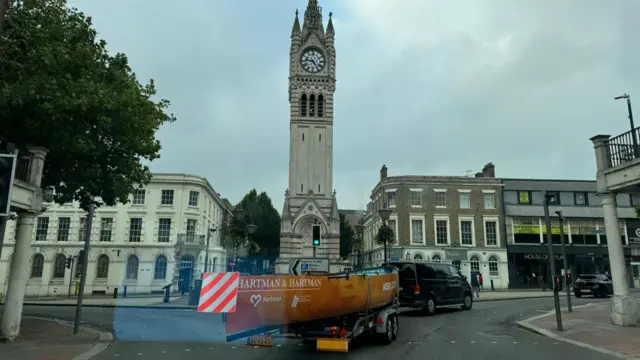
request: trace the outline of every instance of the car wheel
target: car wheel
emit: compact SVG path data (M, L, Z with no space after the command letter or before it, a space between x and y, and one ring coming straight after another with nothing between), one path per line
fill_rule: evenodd
M464 310L469 310L472 308L473 304L473 300L471 294L467 293L465 293L463 300L463 305L460 307Z
M582 297L582 293L580 292L574 292L574 294L576 298L580 298Z
M429 296L427 300L427 302L425 308L423 309L426 314L430 316L435 314L436 312L437 307L435 299L433 296Z

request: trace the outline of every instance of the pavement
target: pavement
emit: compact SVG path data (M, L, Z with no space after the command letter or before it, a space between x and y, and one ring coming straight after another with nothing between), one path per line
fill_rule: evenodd
M182 296L176 295L172 295L168 303L163 302L164 297L157 295L134 295L124 298L120 297L115 299L111 297L88 297L83 300L83 305L89 307L117 307L122 308L126 307L139 308L161 308L194 309L198 307L195 305L188 305L188 295ZM519 291L485 291L480 293L480 298L475 300L478 302L530 298L541 298L550 297L553 295L551 291L527 290ZM74 297L51 297L47 298L26 298L24 304L32 306L43 305L70 306L76 306L78 300Z
M530 332L519 327L516 322L547 313L553 306L553 301L547 297L506 301L497 299L475 303L473 309L469 311L446 309L431 317L408 313L400 318L399 339L392 344L385 346L367 342L360 344L347 354L330 354L313 352L293 341L278 341L273 348L257 348L246 346L242 342L228 343L224 342L224 328L220 318L212 314L197 313L194 309L156 308L118 308L95 307L83 309L83 325L113 333L115 339L108 348L91 358L92 360L123 359L173 360L178 357L192 359L209 359L213 357L223 357L241 360L298 360L303 357L307 360L320 359L371 360L397 358L423 360L464 359L472 355L475 360L521 359L526 360L578 358L582 360L611 360L619 358ZM64 306L29 305L24 308L25 315L53 317L72 321L75 308ZM608 303L608 300L583 298L573 300L576 306L593 302ZM487 298L489 294L481 293L481 297Z
M26 317L22 319L20 337L11 342L0 343L0 351L3 360L59 360L86 359L104 350L112 339L111 333L102 333L86 327L81 327L78 335L73 335L73 325L64 321L33 317Z
M611 304L607 301L589 304L582 306L573 307L573 312L569 312L566 308L562 308L562 325L563 331L558 331L555 310L520 322L519 326L550 338L593 350L604 354L626 359L640 359L640 327L623 327L612 325L610 318Z

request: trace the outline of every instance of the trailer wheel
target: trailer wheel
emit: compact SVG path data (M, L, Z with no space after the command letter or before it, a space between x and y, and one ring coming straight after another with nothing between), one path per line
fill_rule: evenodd
M384 344L391 344L397 337L397 318L393 315L391 315L387 317L387 318L385 330L385 333L381 334L381 339Z
M394 341L397 340L398 336L399 326L399 319L397 315L394 315L392 316L393 320L392 322L393 326L393 339Z

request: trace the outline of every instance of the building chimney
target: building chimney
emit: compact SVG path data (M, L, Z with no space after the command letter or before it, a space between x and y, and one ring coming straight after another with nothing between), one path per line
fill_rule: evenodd
M495 178L495 166L491 163L493 162L490 162L484 166L482 170L483 177L494 178Z
M383 165L380 171L380 181L382 181L387 178L388 171L388 167L387 169L386 165Z

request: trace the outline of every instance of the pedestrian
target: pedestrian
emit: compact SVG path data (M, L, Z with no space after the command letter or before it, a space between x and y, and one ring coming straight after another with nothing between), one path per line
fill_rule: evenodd
M480 290L483 290L483 277L482 273L479 272L478 274L479 286Z
M471 282L471 286L473 291L476 295L476 298L479 298L479 283L478 274L474 271L472 271L471 274L470 278Z

